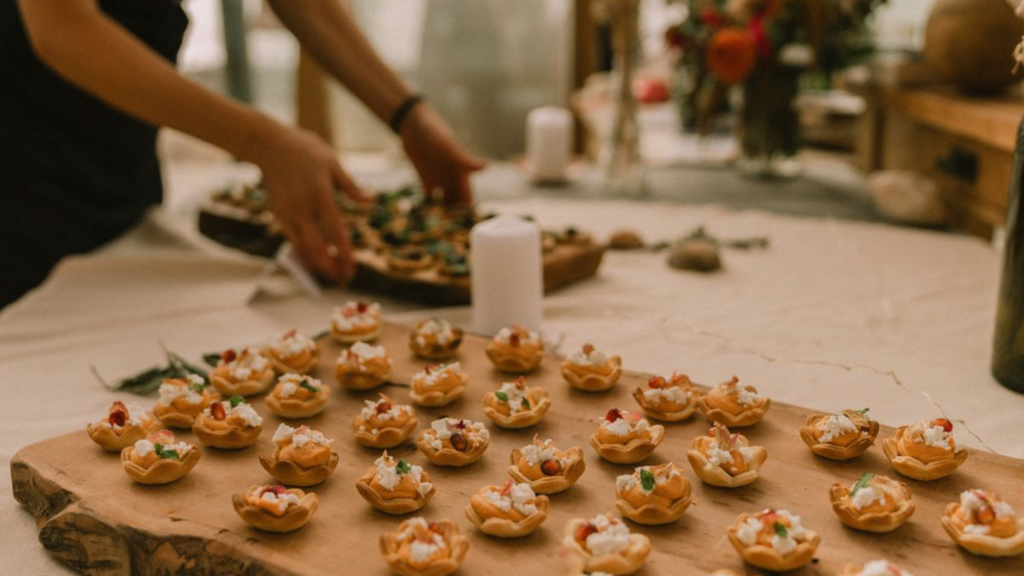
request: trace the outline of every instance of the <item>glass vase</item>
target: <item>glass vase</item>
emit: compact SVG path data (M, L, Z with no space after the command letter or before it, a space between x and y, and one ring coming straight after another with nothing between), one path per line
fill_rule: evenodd
M770 61L759 64L745 81L743 90L744 100L738 124L741 155L738 165L742 173L750 176L768 178L791 178L800 174L801 166L797 156L799 149L799 120L794 105L798 89L800 69Z
M637 104L632 88L638 58L640 29L639 13L641 0L604 0L609 11L614 57L611 77L612 113L612 123L601 156L605 188L611 195L638 196L645 194L644 169L640 151L640 135Z

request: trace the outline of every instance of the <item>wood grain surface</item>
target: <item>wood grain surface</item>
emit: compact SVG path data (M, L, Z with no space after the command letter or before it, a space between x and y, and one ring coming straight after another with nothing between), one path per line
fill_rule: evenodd
M350 394L335 390L325 413L306 422L333 437L342 461L328 482L311 489L320 496L320 508L307 527L291 535L273 535L248 528L232 510L231 494L253 484L273 482L257 461L258 455L272 451L271 437L279 422L258 399L253 404L265 417L264 430L256 446L236 453L205 449L203 459L185 479L166 486L140 486L128 479L115 454L107 454L91 442L84 430L25 447L11 461L15 497L39 520L41 545L65 563L91 574L233 573L238 574L334 574L383 576L389 573L378 550L378 535L395 529L402 519L379 514L361 499L353 485L380 453L359 447L351 436L351 421L372 393ZM652 538L653 552L639 575L702 575L723 567L748 575L763 573L744 564L726 539L726 528L739 514L773 506L803 516L805 526L822 534L816 563L791 574L835 576L844 564L888 557L919 576L985 574L1024 575L1024 558L993 560L973 557L957 549L938 523L944 507L967 488L980 487L1000 492L1019 511L1024 511L1024 462L973 450L965 465L951 477L928 484L907 480L918 508L908 523L889 535L862 534L844 527L830 509L827 493L834 482L853 483L865 470L897 477L882 453L880 441L859 459L841 464L814 457L801 440L797 430L810 410L775 403L764 421L745 431L753 444L766 446L769 456L758 482L737 490L718 489L701 484L687 464L685 453L693 437L704 434L710 424L699 414L683 424L667 424L666 439L645 464L675 461L694 487L694 504L676 524L660 527L629 526ZM492 444L480 462L462 470L432 467L410 442L391 452L429 470L438 492L420 514L430 519L451 518L471 532L471 548L459 575L565 575L568 568L559 553L563 527L569 519L615 511L614 478L633 469L601 461L586 441L610 407L634 408L629 391L646 381L644 375L629 373L608 393L586 394L570 390L560 377L557 358L551 357L527 381L547 388L554 404L536 428L509 432L490 425ZM551 497L551 515L536 533L516 541L497 540L474 531L462 512L472 494L484 485L505 482L510 450L527 444L535 433L554 438L563 449L575 444L585 449L587 470L571 490ZM504 377L493 370L483 352L487 340L468 336L458 357L472 380L463 398L445 409L417 409L422 432L436 416L447 415L483 420L481 397L499 387ZM408 351L408 328L387 324L380 340L395 361L394 382L404 383L425 364ZM327 342L319 375L328 383L334 382L332 366L340 348ZM391 384L383 390L405 403L409 390ZM739 374L742 379L756 385L758 374Z

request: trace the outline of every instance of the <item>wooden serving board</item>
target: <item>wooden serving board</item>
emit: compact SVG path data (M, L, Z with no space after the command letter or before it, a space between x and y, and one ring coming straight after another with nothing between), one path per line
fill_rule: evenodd
M257 445L237 453L205 449L203 458L187 478L161 488L134 484L123 471L116 454L104 453L81 431L28 446L17 454L11 464L15 497L39 520L41 544L61 561L92 574L240 573L249 574L343 574L383 576L389 573L378 550L378 535L395 529L402 519L380 514L361 499L353 484L380 453L358 447L351 435L351 423L365 399L374 399L376 393L350 394L336 389L325 413L307 422L335 439L342 460L332 478L312 490L320 496L320 508L308 526L290 535L272 535L248 528L234 513L230 495L253 484L273 482L257 462L257 455L272 452L271 438L279 421L256 399L253 404L267 419ZM723 567L749 576L763 572L744 565L724 535L738 514L771 507L802 515L805 526L822 534L816 562L792 574L834 576L846 562L888 558L919 576L1024 575L1024 559L986 559L970 556L955 546L938 523L944 507L966 489L981 487L999 492L1019 510L1024 510L1024 461L973 451L964 466L949 478L930 483L908 481L918 508L913 518L892 534L874 535L846 529L830 510L827 491L834 482L853 483L865 470L897 477L878 444L854 462L836 463L813 456L797 433L809 410L775 403L764 421L744 432L753 444L766 446L769 456L758 482L735 491L704 486L694 475L684 455L693 437L704 434L710 424L699 414L686 423L667 426L666 439L646 464L674 461L694 486L694 504L680 521L664 527L629 526L651 538L654 550L639 575L701 575ZM644 375L629 373L608 393L591 395L573 391L560 378L557 358L549 357L527 382L547 388L554 403L542 422L531 430L505 431L488 424L493 440L483 460L465 469L435 468L409 443L390 452L427 468L438 488L435 497L419 514L431 519L451 518L471 532L471 548L459 575L565 575L568 569L559 554L564 524L570 519L615 511L614 478L633 469L603 462L586 442L609 407L634 408L630 390L646 381ZM528 444L535 433L554 438L563 449L575 444L585 448L587 471L571 490L552 497L551 513L540 529L529 537L505 542L474 531L462 512L472 494L484 485L504 483L510 450ZM484 353L486 339L468 336L458 356L471 380L467 394L451 406L433 410L417 408L421 430L444 414L482 420L481 397L495 390L505 378L493 370ZM404 383L425 364L408 352L408 328L388 324L380 339L395 361L394 381ZM332 365L340 349L327 343L319 373L327 383L333 381ZM384 390L401 402L408 400L408 390L392 384ZM741 375L756 383L757 374Z

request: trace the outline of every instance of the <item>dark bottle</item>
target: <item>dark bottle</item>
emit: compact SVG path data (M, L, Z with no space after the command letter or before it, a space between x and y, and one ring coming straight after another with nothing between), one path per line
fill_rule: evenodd
M1024 120L1019 128L1008 202L1004 258L997 311L992 360L992 375L1004 386L1017 392L1024 393L1024 213L1021 206L1024 182Z

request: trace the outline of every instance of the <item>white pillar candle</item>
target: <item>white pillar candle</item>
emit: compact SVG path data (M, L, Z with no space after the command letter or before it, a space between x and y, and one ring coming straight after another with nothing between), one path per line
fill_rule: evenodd
M571 113L562 107L546 106L532 110L528 115L526 140L527 144L527 163L533 180L543 182L553 182L565 180L567 170L572 160L573 130L573 118Z
M534 223L517 216L504 214L482 222L472 229L470 259L473 320L474 329L478 334L492 335L510 324L520 324L533 331L540 331L542 319L543 271L540 228Z

